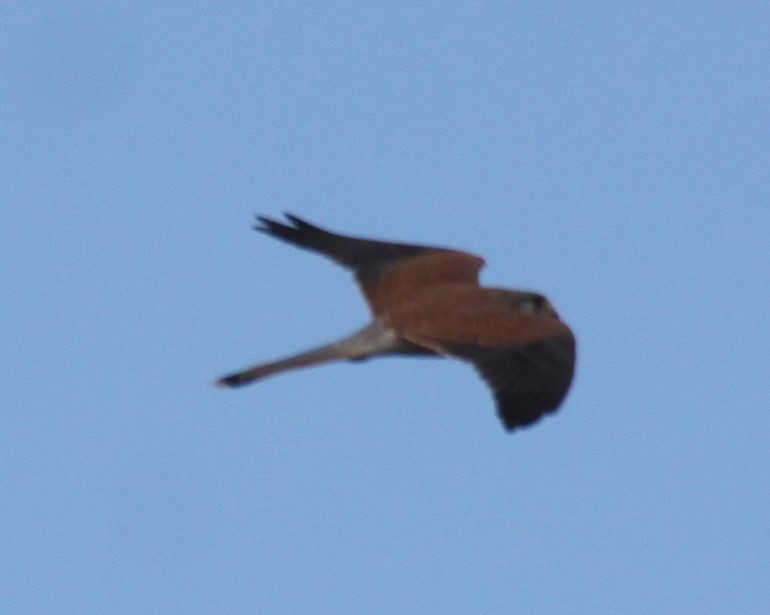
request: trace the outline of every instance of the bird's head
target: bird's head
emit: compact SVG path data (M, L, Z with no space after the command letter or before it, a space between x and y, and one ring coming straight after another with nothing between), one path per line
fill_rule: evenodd
M526 291L517 291L496 289L498 294L507 304L512 311L530 315L536 315L549 317L559 320L558 314L546 297L538 293Z

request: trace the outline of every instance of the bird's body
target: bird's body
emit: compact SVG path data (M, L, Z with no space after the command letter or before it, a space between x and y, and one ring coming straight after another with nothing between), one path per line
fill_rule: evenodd
M354 272L372 313L372 321L360 330L336 342L282 360L257 365L218 380L220 386L239 386L269 375L300 367L337 360L360 360L374 356L399 354L452 356L472 362L493 391L501 419L508 430L533 423L545 413L555 411L567 392L573 375L575 358L575 337L542 295L532 292L481 287L477 278L485 260L472 254L443 248L386 242L350 237L329 232L288 214L291 226L261 217L257 229L300 247L321 253Z

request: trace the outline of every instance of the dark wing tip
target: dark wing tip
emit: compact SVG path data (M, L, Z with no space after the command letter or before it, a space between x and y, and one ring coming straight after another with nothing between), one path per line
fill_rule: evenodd
M506 431L511 432L519 428L530 426L537 422L547 414L555 412L560 405L563 395L554 401L545 401L536 394L529 398L506 399L504 394L498 391L494 391L498 415Z
M257 223L253 226L254 230L266 233L271 236L304 248L315 250L322 250L323 246L331 235L326 231L309 223L302 219L289 213L284 213L290 225L261 215L255 215Z
M255 230L265 232L272 232L273 229L277 227L285 227L286 225L266 217L259 215L255 215L256 223L251 227Z
M477 365L488 384L493 391L499 416L508 431L531 425L547 414L555 412L560 406L567 394L573 377L575 360L574 339L571 335L549 339L509 352L508 357L498 359L507 364L507 373L504 375L497 371L502 366L493 364Z
M291 222L294 224L296 228L301 229L303 228L308 229L317 230L321 230L320 228L306 221L299 217L288 212L284 212L284 216Z
M322 254L344 267L353 271L360 283L368 282L397 261L433 251L446 249L436 247L390 242L338 234L315 225L293 214L285 212L285 222L276 220L260 215L255 216L256 222L254 229L299 247Z
M304 230L321 231L320 227L314 225L299 217L288 212L284 212L284 217L294 226L290 226L286 224L261 215L255 215L255 219L259 223L254 225L254 229L258 230L271 232L277 228L284 229L291 229L297 231Z
M492 392L495 400L498 415L507 431L531 425L544 416L557 410L568 392L573 376L575 359L574 338L570 333L548 338L528 345L499 348L454 344L447 347L451 353L472 362Z

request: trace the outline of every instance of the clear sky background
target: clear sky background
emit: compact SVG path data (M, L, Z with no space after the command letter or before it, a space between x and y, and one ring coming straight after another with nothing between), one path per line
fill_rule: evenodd
M770 601L770 6L766 2L445 2L428 3L177 3L5 2L0 7L0 261L2 353L0 455L0 610L4 613L364 614L651 613L764 614ZM363 324L368 314L345 270L250 230L254 212L278 217L285 210L346 233L462 248L486 257L485 283L538 290L548 295L579 338L579 362L574 386L559 413L511 435L501 429L488 391L468 366L448 360L386 359L305 370L230 392L210 385L222 373L324 342Z

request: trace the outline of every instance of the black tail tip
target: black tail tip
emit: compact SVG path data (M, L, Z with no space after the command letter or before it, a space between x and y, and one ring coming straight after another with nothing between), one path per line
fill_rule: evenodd
M236 387L241 383L240 378L238 374L227 376L219 379L214 382L215 386L222 388L231 388Z

